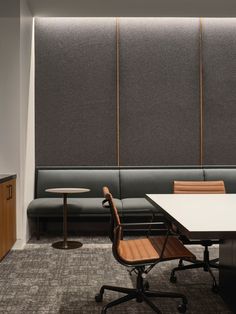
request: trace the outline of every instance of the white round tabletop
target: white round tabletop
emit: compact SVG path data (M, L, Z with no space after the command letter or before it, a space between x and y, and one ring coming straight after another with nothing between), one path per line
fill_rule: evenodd
M68 194L77 193L83 193L91 191L89 190L91 189L83 188L50 188L45 190L46 192L55 193L67 194L68 192Z

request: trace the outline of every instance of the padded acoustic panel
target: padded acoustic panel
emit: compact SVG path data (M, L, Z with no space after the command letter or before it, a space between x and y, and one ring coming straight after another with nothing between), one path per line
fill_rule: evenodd
M235 165L236 161L236 71L236 18L230 19L203 19L203 71L204 101L204 163L213 165L222 164Z
M198 165L200 157L199 149L200 145L199 104L199 19L163 18L120 18L120 161L121 165Z
M36 165L116 165L116 85L115 81L116 75L116 22L114 18L36 18L36 45Z

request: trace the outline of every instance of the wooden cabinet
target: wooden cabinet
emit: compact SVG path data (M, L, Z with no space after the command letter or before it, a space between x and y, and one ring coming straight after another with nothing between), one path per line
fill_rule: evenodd
M16 179L12 179L7 181L0 183L0 261L4 257L14 244L16 240Z

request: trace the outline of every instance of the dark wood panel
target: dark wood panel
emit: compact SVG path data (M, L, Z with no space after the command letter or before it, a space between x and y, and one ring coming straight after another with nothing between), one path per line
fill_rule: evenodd
M4 257L8 251L12 248L16 240L16 180L14 179L0 184L0 259Z
M6 210L6 215L7 219L6 223L7 235L7 246L8 250L13 246L16 241L16 180L11 180L6 183Z
M5 231L4 214L4 196L3 198L4 193L4 189L3 184L0 184L0 261L3 256L4 256L5 250L5 240L4 242L5 235Z

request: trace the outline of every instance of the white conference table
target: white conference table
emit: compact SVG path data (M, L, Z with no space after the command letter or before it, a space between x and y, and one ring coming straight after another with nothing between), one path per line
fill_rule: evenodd
M236 238L236 194L147 194L147 199L156 207L160 206L164 213L171 221L175 223L182 233L191 238L212 239L221 239Z
M175 224L180 233L192 239L222 239L220 246L219 258L220 262L219 282L221 295L234 313L236 313L236 255L236 194L147 194L146 197L156 208L161 209L167 220Z

